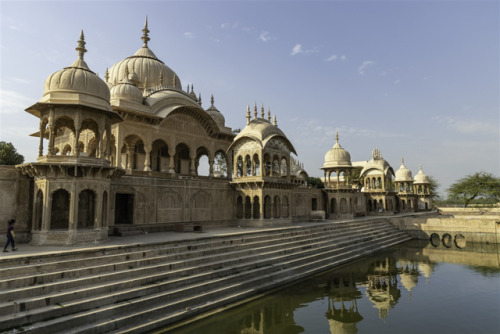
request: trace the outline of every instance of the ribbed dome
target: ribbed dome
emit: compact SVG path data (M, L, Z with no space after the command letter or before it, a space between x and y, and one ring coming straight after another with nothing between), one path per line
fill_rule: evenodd
M51 75L45 80L44 87L44 93L40 102L49 103L66 103L79 104L101 109L111 110L110 103L110 92L106 83L90 70L83 58L84 53L86 52L83 32L82 30L78 44L77 50L79 54L79 58L70 66L56 72Z
M211 101L211 105L206 111L214 120L219 127L221 129L225 127L225 119L221 112L214 106L214 99L212 94Z
M156 56L148 47L147 43L150 39L148 36L149 31L147 27L147 19L143 31L143 35L142 39L144 43L141 49L140 49L133 55L113 65L109 70L109 82L114 85L120 82L125 76L125 71L128 70L134 75L132 82L137 79L137 85L139 89L143 90L147 88L162 86L174 87L182 90L181 80L177 77L176 73L167 66L160 60Z
M427 175L423 172L422 167L421 165L419 171L415 177L414 180L414 184L429 184L429 179Z
M325 160L324 164L322 168L343 167L350 167L352 166L351 162L351 158L349 152L342 148L338 141L338 131L336 134L336 142L334 146L327 152L325 156Z
M128 78L124 78L121 83L112 87L110 91L111 95L111 99L121 99L143 104L143 96L141 92L137 87L132 84Z
M400 167L396 172L395 175L395 182L409 182L413 181L412 174L410 170L404 165L404 158Z

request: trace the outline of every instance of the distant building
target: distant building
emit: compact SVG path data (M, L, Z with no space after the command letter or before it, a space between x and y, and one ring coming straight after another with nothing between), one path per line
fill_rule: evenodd
M207 109L203 109L200 95L195 93L193 85L183 88L179 76L155 55L148 45L150 39L147 20L142 34L143 46L134 54L108 69L103 80L90 70L83 57L86 51L83 31L77 45L78 58L73 64L54 73L46 79L42 99L25 110L39 118L39 131L32 135L40 137L37 161L16 166L18 174L3 166L0 171L3 218L17 217L19 223L17 227L25 239L39 245L102 242L111 234L139 233L143 231L173 230L175 224L199 222L208 225L267 225L286 224L296 220L308 220L313 212L324 212L327 218L350 217L371 214L391 214L395 212L430 208L429 181L421 169L413 181L410 173L403 164L396 174L377 149L369 162L351 163L350 154L339 145L337 134L335 146L325 155L323 189L309 187L307 183L308 174L298 160L292 143L278 127L276 117L254 107L253 116L247 107L245 127L236 136L226 124L223 114L216 108L213 96ZM208 161L208 176L199 176L201 159Z

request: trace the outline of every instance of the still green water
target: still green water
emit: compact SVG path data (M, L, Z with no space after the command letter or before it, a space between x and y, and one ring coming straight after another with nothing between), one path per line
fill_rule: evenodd
M500 333L500 257L497 245L469 244L449 248L442 245L434 246L426 242L413 241L391 250L301 281L272 294L214 315L170 332L177 334L289 334L301 333L316 334L373 333Z

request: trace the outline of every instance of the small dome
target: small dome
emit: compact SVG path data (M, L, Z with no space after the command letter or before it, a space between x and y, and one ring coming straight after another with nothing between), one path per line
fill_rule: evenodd
M404 165L404 158L400 167L396 172L395 175L395 182L409 182L413 181L412 174L410 170Z
M339 136L338 138L338 131L336 134L336 142L334 146L325 154L325 162L322 168L343 167L350 167L352 166L351 162L351 158L349 152L342 148L338 142Z
M125 76L125 71L132 70L131 78L128 79L140 89L145 89L158 86L164 86L173 87L178 89L182 89L181 82L176 73L167 66L160 60L156 56L148 47L147 43L150 39L148 35L149 31L147 27L147 19L143 30L143 46L133 55L113 65L109 70L109 82L113 85L120 82Z
M429 179L427 175L423 172L421 164L420 167L419 171L414 178L414 184L429 184Z
M89 68L83 58L84 53L86 52L83 32L82 30L78 44L77 50L79 54L79 58L70 66L56 72L51 75L45 80L44 87L44 93L40 102L49 103L66 103L79 104L101 109L111 110L110 103L110 92L107 84L93 72Z
M211 101L211 105L206 111L214 120L219 127L221 129L225 127L225 119L221 112L214 106L214 99L212 94Z
M124 78L121 83L112 87L110 91L111 95L111 99L121 99L143 104L143 96L140 90L136 86L132 84L128 78Z

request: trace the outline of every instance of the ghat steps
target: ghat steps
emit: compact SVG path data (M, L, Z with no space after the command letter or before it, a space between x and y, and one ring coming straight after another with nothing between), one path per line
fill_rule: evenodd
M120 246L95 247L81 250L4 259L0 260L0 332L12 333L21 331L25 333L108 333L138 333L150 331L231 303L364 256L411 239L384 220L361 220L294 227L287 227L215 237L200 237L195 239Z

